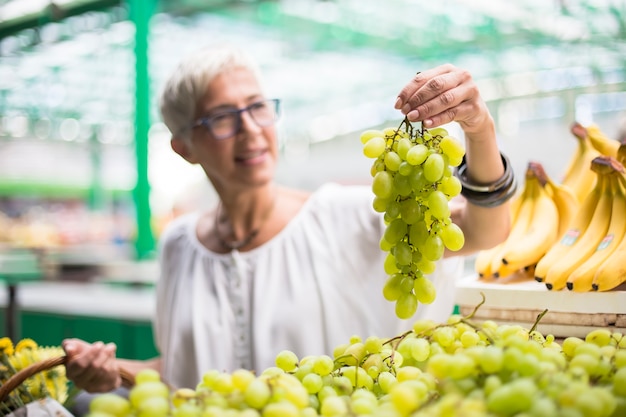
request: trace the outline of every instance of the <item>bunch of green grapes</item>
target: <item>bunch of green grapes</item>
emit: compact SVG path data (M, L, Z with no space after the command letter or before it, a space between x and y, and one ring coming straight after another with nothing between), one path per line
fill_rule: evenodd
M196 388L169 388L154 371L145 370L139 373L127 399L111 394L100 395L91 404L89 417L356 417L365 416L388 417L427 417L431 416L478 417L616 417L626 415L626 338L620 333L604 329L591 330L584 338L570 337L559 344L551 334L546 335L513 324L498 325L491 320L476 324L466 317L453 316L445 323L438 324L427 320L415 321L412 330L390 339L371 336L365 339L354 336L344 344L336 346L332 355L299 357L287 349L276 354L275 364L258 375L243 369L228 372L208 370Z
M464 237L461 229L450 220L449 200L461 192L461 182L453 175L455 167L461 164L465 151L461 144L443 128L415 130L406 118L397 129L367 130L360 135L365 156L375 159L370 170L373 177L372 190L374 194L373 207L377 212L383 213L387 227L380 243L381 250L388 252L384 268L389 277L383 289L383 296L394 303L397 316L406 319L413 316L419 303L432 303L436 295L433 283L425 276L435 271L435 262L443 256L445 248L456 252L464 245Z

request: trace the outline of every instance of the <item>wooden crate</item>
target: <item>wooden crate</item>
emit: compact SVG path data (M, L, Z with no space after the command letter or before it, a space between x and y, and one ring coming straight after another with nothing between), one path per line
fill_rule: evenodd
M484 293L485 303L479 307L474 317L478 321L490 319L500 324L518 324L528 328L532 327L538 317L545 309L549 310L539 322L538 330L544 334L552 334L558 338L573 336L583 337L593 329L606 328L626 334L626 284L611 291L579 293L565 289L560 291L550 291L542 284L524 277L513 277L504 282L479 280L473 275L460 280L457 286L456 300L462 315L470 314L481 301Z

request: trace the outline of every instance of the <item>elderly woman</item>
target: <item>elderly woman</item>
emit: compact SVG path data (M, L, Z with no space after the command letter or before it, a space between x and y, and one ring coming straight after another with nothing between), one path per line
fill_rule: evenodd
M157 287L157 312L154 326L160 358L144 362L116 359L114 344L88 344L76 339L65 340L64 347L69 357L66 374L79 386L89 391L105 391L120 386L119 366L133 373L148 366L158 370L164 379L176 387L195 387L206 370L213 369L232 371L241 367L259 372L273 364L278 351L288 348L300 357L312 354L331 354L334 347L349 340L352 335L388 337L396 335L414 322L397 318L393 306L381 293L386 277L383 266L385 254L378 245L384 229L383 216L372 209L372 193L369 187L328 184L311 193L277 185L274 176L279 154L275 124L280 114L280 101L266 96L256 64L243 51L227 47L202 50L182 63L167 82L160 102L163 119L171 132L171 148L189 163L200 165L219 196L219 203L211 211L186 214L172 222L160 240L161 275ZM466 155L465 182L487 187L511 172L497 146L494 122L469 73L448 64L415 75L400 91L394 106L411 121L421 121L427 129L454 121L460 124L465 134ZM514 186L507 181L504 189L498 189L488 204L473 196L452 205L452 220L464 230L465 247L440 259L432 279L438 291L435 303L418 307L417 317L443 321L452 313L455 281L462 272L462 255L496 245L507 236L510 221L507 200Z

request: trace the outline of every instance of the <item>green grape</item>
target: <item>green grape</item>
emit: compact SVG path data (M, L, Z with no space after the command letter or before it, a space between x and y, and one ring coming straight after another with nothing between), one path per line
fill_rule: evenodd
M412 170L408 177L409 178L409 182L413 190L422 190L426 186L427 182L424 176L422 166L415 166Z
M263 410L262 415L264 417L300 417L300 410L293 404L287 401L281 401L267 404Z
M434 272L436 267L436 263L424 257L422 257L416 264L418 268L422 273L427 275L432 273Z
M414 279L413 284L413 288L419 303L427 304L431 304L435 300L436 294L436 290L434 285L431 280L423 276L421 276Z
M385 151L386 147L386 141L381 137L374 137L369 140L363 145L363 152L365 156L372 159L377 158L382 155Z
M114 417L125 417L130 413L131 407L130 401L119 395L112 393L104 393L94 397L92 401L89 404L90 413L100 412L104 412Z
M393 185L397 194L401 196L406 197L412 193L412 189L409 178L405 176L401 175L396 175L394 178Z
M369 353L377 353L381 351L383 346L383 340L380 338L376 336L369 336L364 343L366 351Z
M386 300L391 301L396 301L404 292L401 290L400 285L403 279L403 274L396 273L389 276L383 288L383 295Z
M148 368L144 368L137 373L135 377L135 384L141 384L145 382L160 382L161 378L159 372L154 369Z
M454 223L449 223L442 227L440 235L444 245L446 248L452 251L457 251L461 249L464 245L464 236L463 232L459 226Z
M441 181L438 188L441 191L449 197L453 197L459 195L462 190L462 185L459 179L455 176L444 176Z
M601 350L599 346L593 343L585 342L580 344L575 348L574 352L574 356L577 356L581 354L586 354L599 359L601 356Z
M625 368L626 366L626 349L620 349L615 352L613 359L614 366L618 369Z
M378 375L377 381L383 393L386 394L390 392L393 386L397 384L397 380L394 374L388 371L383 371Z
M504 361L504 353L501 347L494 346L486 346L480 350L480 354L477 359L478 359L478 364L482 371L488 374L494 374L498 373L503 369Z
M421 253L429 260L434 261L439 260L443 256L445 248L442 238L438 235L429 235L425 242Z
M427 132L430 137L442 137L442 138L448 135L448 131L445 128L441 127L434 127L436 128L429 129ZM426 137L426 132L425 135Z
M607 329L602 328L598 329L595 329L586 334L585 342L594 344L600 347L609 345L612 339L612 332Z
M372 206L375 211L380 213L384 213L386 210L389 200L385 199L375 196L372 203Z
M393 220L386 228L384 235L385 240L392 244L396 244L402 239L406 236L408 230L407 223L403 220L398 218Z
M395 311L397 316L402 319L407 319L413 316L417 309L418 303L417 298L415 294L409 293L405 293L400 296L396 302L395 307Z
M413 166L406 161L402 161L398 169L398 173L403 176L407 176L407 177L412 174L413 170Z
M395 274L395 273L399 272L399 270L396 263L395 257L390 253L388 253L385 259L384 264L384 271L389 275Z
M315 394L319 392L323 386L323 382L322 378L319 374L313 373L308 373L302 380L302 384L309 394Z
M391 151L389 151L385 153L384 160L386 168L390 170L391 171L398 171L400 164L403 162L401 157L395 152Z
M198 417L202 414L202 410L197 404L184 403L179 407L175 409L172 413L172 417ZM251 414L249 413L242 417L260 417L259 413L255 411Z
M380 130L372 129L365 131L361 133L360 138L361 143L364 144L368 142L371 138L378 137L382 138L384 137L384 133Z
M186 403L193 403L197 398L195 390L188 388L177 388L171 398L172 404L175 407L179 407Z
M405 161L406 161L406 156L408 152L408 151L412 146L411 140L405 137L401 137L397 142L397 152L401 159Z
M170 408L168 399L163 397L157 396L147 398L143 401L137 406L137 417L165 417L169 415Z
M416 166L421 164L425 162L429 155L429 150L425 145L421 144L416 144L407 151L406 157L406 161L412 165Z
M391 390L389 394L391 401L397 410L399 410L402 415L407 415L417 409L427 398L427 387L422 383L418 381L406 381L402 382L398 382Z
M290 372L295 370L298 365L298 358L294 352L287 350L283 350L276 356L275 361L276 366L286 372Z
M400 202L400 208L399 212L402 219L406 224L410 225L416 222L422 218L422 212L421 208L419 204L416 200L412 199L407 199Z
M477 346L480 342L480 338L478 334L476 332L472 331L465 331L460 335L459 340L460 340L463 347L466 348Z
M168 386L162 382L158 381L151 381L143 382L143 380L140 384L136 384L129 392L129 399L133 407L139 408L143 402L151 398L161 397L168 399L170 394Z
M550 398L546 397L541 397L534 400L533 403L528 411L528 415L535 417L553 417L558 415L558 407L554 400Z
M394 254L396 261L399 265L409 265L412 261L412 249L406 241L399 241L396 245Z
M465 154L465 150L460 142L457 141L450 136L446 135L440 140L439 146L443 153L451 160L457 160L462 158Z
M414 343L411 345L411 349L410 354L412 358L419 362L425 361L430 355L430 343L427 339L421 338L416 338Z
M401 203L395 200L388 200L388 203L385 209L386 214L389 218L393 219L397 218L400 214L401 207Z
M599 388L589 388L591 389L580 392L575 398L574 403L574 407L581 412L584 417L593 417L608 416L609 414L605 413L604 406L598 393Z
M348 405L346 401L343 397L337 396L330 396L321 401L320 415L324 417L336 417L340 416L347 415L348 411Z
M330 374L334 369L334 360L330 356L324 355L320 355L315 358L313 365L313 372L323 377Z
M535 383L530 378L519 378L494 390L487 398L487 409L500 415L511 416L529 410L533 404L537 390Z
M412 292L413 288L413 277L412 277L408 275L403 275L403 277L400 283L400 290L404 293L408 293Z
M382 251L387 252L391 251L393 245L384 239L384 235L380 240L379 242L379 246Z
M583 370L587 375L593 375L600 365L600 358L587 353L579 353L572 358L569 363L569 368L579 368Z
M417 246L421 251L429 235L428 227L424 221L418 221L418 222L411 224L409 228L408 227L409 240L411 244Z
M444 159L442 155L438 153L431 153L423 163L424 176L427 181L434 183L440 180L443 176L445 167L445 163Z
M578 345L579 345L585 342L581 339L577 337L571 336L566 338L565 338L562 343L562 349L564 354L570 358L574 356L574 353Z
M429 194L428 199L428 207L431 214L438 219L442 220L450 217L450 208L448 203L448 199L445 194L440 191L436 190Z
M626 398L626 368L619 368L613 376L613 392L618 396Z
M386 171L381 171L377 172L373 179L372 184L372 190L375 196L385 199L389 199L392 195L393 189L393 175Z

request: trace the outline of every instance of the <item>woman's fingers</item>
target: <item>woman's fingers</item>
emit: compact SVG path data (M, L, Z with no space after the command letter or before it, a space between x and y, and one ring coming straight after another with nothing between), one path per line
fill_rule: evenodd
M121 383L118 366L115 358L116 346L113 344L105 344L101 342L96 342L91 344L75 339L64 341L63 346L68 357L66 365L66 373L69 379L73 381L77 386L91 392L99 392L108 391L118 387Z
M422 121L428 127L436 126L453 121L465 121L475 116L474 112L479 111L480 107L477 103L480 99L477 87L468 72L447 64L418 74L407 84L399 94L396 106L411 121Z

